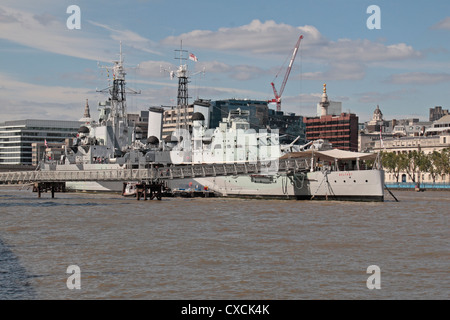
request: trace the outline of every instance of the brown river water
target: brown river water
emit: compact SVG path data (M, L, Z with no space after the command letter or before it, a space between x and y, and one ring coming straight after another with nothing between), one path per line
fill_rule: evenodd
M292 300L315 299L449 299L450 293L449 227L450 192L428 191L393 191L399 203L388 194L384 203L324 201L266 200L212 198L165 198L161 201L140 201L115 194L57 193L54 200L48 193L39 198L31 190L2 186L0 190L0 299L212 299ZM366 271L371 264L379 267L380 289L368 289L367 281L371 274ZM67 268L73 264L79 267L79 289L69 289Z

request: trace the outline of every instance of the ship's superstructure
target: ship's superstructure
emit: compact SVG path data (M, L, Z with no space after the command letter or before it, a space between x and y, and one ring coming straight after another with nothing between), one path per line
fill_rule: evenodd
M87 99L82 120L84 123L79 129L76 137L70 141L65 147L65 152L59 161L42 161L40 165L41 170L74 170L93 169L92 165L99 165L98 168L112 168L118 166L123 166L126 162L130 163L129 159L144 161L142 152L139 151L139 142L137 139L135 126L127 120L126 94L137 94L140 92L126 88L125 73L123 62L122 46L120 46L119 60L114 61L112 67L101 67L106 69L109 77L109 73L112 72L112 82L107 88L97 91L109 94L109 98L105 101L99 103L99 115L98 122L91 118L89 105Z

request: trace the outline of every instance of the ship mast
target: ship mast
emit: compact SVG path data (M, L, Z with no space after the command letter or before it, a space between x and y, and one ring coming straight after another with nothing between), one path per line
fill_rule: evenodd
M188 60L186 56L188 52L187 50L183 50L182 45L182 39L181 41L180 50L175 50L175 52L179 53L179 57L174 59L179 59L179 66L177 70L178 85L177 104L177 132L181 127L181 112L183 112L183 128L187 130L188 129L187 122L188 98L189 100L188 91L188 83L189 83L187 71L187 63L182 62Z
M109 70L112 69L113 75L113 84L106 88L101 90L97 90L97 92L105 93L109 93L110 97L109 99L111 102L111 112L110 116L113 118L125 118L127 114L126 99L126 93L131 94L140 94L140 92L132 89L126 89L126 83L125 79L126 73L124 69L124 62L122 50L122 43L120 40L120 45L119 60L115 60L112 67L100 66L100 68L106 69L109 74Z
M110 84L107 88L95 91L109 94L109 101L111 109L107 119L107 122L111 123L115 135L114 144L115 148L120 149L121 147L119 141L124 140L123 134L124 136L123 128L121 131L121 123L125 124L125 126L128 126L126 98L126 94L140 94L140 91L126 88L126 81L125 79L126 73L124 69L122 47L122 43L120 40L120 45L119 60L115 60L112 67L100 66L100 68L106 69L109 75L109 70L112 69L113 75L113 81L111 86Z
M189 98L188 91L189 75L188 66L186 62L188 59L188 51L183 49L182 42L181 40L180 49L175 49L175 59L179 61L179 66L176 72L170 70L163 69L162 65L159 70L169 72L171 80L176 76L178 79L178 92L177 96L176 117L176 128L177 132L180 132L180 129L189 129L188 120L188 112ZM200 73L205 73L205 68L202 70L191 75L194 76Z

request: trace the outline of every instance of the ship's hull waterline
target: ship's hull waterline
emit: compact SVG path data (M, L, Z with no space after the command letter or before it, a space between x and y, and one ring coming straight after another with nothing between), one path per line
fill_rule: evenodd
M324 171L308 172L302 175L288 175L284 173L269 175L250 175L207 177L200 177L168 181L168 186L173 189L184 188L207 187L209 191L214 191L218 196L229 197L256 198L314 200L344 200L367 201L384 201L384 170L357 170L355 171L344 171L328 172ZM103 181L101 182L67 182L67 188L74 191L97 192L123 192L123 181Z

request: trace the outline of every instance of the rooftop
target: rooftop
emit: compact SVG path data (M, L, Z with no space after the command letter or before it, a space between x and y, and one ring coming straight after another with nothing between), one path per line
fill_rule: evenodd
M440 119L435 121L434 123L450 123L450 115L446 115L440 118Z

